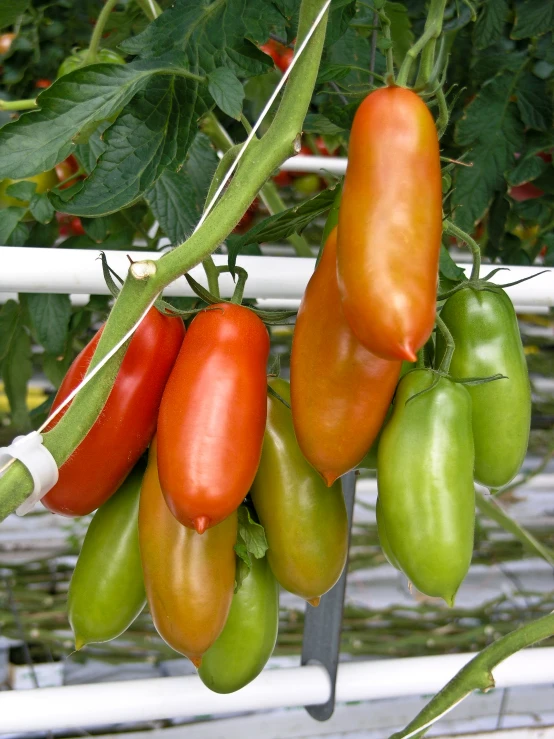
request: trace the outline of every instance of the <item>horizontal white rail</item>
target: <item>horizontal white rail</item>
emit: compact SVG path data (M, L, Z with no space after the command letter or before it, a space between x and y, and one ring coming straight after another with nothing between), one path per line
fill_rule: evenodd
M101 267L97 250L13 247L0 247L0 293L24 292L90 294L108 294ZM315 260L308 258L263 256L240 256L238 262L249 274L244 297L280 300L300 299L314 268ZM554 305L554 270L550 270L528 281L506 289L516 307L547 308ZM133 260L161 258L160 252L130 251L109 251L107 255L110 266L122 277L126 276L129 267L128 254ZM508 270L497 273L493 278L494 283L502 284L535 275L541 271L541 267L510 266ZM193 294L185 279L181 278L170 285L164 293L169 296L189 296ZM230 296L235 286L229 274L223 274L221 281L222 296ZM199 266L191 270L191 275L202 284L206 284L203 268ZM217 264L226 264L227 256L217 254L214 258ZM485 275L492 269L491 265L482 265L481 275ZM461 265L469 275L471 267L465 263Z
M248 686L233 694L221 695L210 692L196 676L149 679L0 693L0 733L40 731L98 726L129 721L147 721L233 713L325 703L331 693L327 674L323 667L315 666L267 670ZM436 693L474 654L439 656L342 663L339 667L335 697L338 703ZM538 648L523 651L509 658L493 671L497 688L554 683L554 648Z
M286 171L295 171L304 173L316 173L320 174L331 173L337 175L344 175L346 171L347 159L342 157L332 157L304 155L300 154L285 161L280 169Z

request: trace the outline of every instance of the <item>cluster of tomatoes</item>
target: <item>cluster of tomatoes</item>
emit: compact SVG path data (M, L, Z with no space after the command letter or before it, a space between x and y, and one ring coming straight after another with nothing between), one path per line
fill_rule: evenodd
M526 364L514 308L502 289L481 279L468 280L442 302L434 338L438 260L442 231L441 176L438 143L434 120L417 94L399 87L386 87L369 95L357 110L350 138L348 165L338 218L338 227L331 232L300 309L294 335L291 358L292 409L297 439L304 454L329 483L360 462L370 445L379 437L376 450L378 491L377 517L380 538L385 555L422 592L452 603L471 563L474 532L474 481L496 489L514 478L526 454L530 424L531 396Z
M338 216L302 301L295 328L291 356L291 382L265 376L270 346L267 328L254 310L232 301L214 304L197 313L186 330L181 318L151 309L133 336L104 409L81 444L62 466L58 482L42 501L51 511L75 517L98 509L87 533L69 591L69 615L78 648L89 642L110 640L126 630L147 603L157 631L170 646L193 661L206 685L217 692L236 691L258 675L273 650L278 630L278 584L314 605L339 579L348 555L348 524L340 477L354 467L377 465L379 534L385 555L424 593L452 602L470 564L474 529L474 480L496 488L516 475L526 450L530 419L529 383L515 313L503 290L480 280L469 280L443 303L435 339L437 273L442 230L441 174L436 126L427 107L415 93L401 87L386 87L370 94L358 109L351 132L348 166ZM101 330L73 363L54 401L56 407L84 377L101 334ZM146 471L140 459L149 446Z

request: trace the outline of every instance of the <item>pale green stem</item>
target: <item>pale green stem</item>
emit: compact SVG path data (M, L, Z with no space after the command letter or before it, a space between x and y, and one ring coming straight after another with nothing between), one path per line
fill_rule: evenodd
M95 63L100 42L105 27L109 18L110 14L119 0L107 0L99 15L90 41L84 64L84 66Z
M8 101L0 99L0 110L9 111L16 111L29 110L37 107L36 99L28 99Z
M396 82L400 86L407 86L412 64L425 47L428 42L439 37L442 30L443 17L446 3L446 0L431 0L427 18L422 36L416 42L408 51L400 69Z
M161 8L155 0L137 0L137 3L143 11L147 18L151 21L155 19L163 12Z

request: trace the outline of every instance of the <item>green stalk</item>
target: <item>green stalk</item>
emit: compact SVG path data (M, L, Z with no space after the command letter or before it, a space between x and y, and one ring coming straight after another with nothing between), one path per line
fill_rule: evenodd
M453 337L451 333L442 318L437 314L436 319L437 327L440 331L444 339L446 346L446 350L440 365L439 370L448 374L452 357L455 349L455 345Z
M554 551L537 540L531 533L521 526L507 514L503 510L493 497L489 496L487 497L476 491L476 504L482 513L495 522L521 542L526 549L531 553L542 558L554 567Z
M454 236L468 245L472 253L473 261L473 265L470 280L479 280L481 261L481 249L475 240L470 236L452 223L451 221L445 220L443 224L444 233Z
M422 736L419 732L428 727L475 690L487 691L495 687L492 670L509 656L551 636L554 632L554 614L550 614L531 623L525 624L513 632L499 639L487 647L458 672L454 678L438 693L405 729L393 735L390 739L403 739L409 736Z
M225 153L221 161L213 181L207 199L207 203L211 200L222 178L231 165L240 149L240 145L235 145L225 129L214 114L210 112L201 122L201 129L211 140L216 147ZM260 197L271 216L286 209L285 205L274 182L268 179L259 192ZM294 247L297 257L313 257L312 251L304 236L293 234L286 239ZM247 128L250 124L244 119L243 124ZM222 167L223 161L226 161L226 167ZM216 177L221 178L216 183ZM229 153L229 160L225 160Z
M109 18L111 12L114 8L119 0L107 0L99 15L90 41L87 53L85 57L84 65L92 64L96 62L98 49L103 32Z
M28 99L8 101L0 99L0 110L9 111L18 111L34 109L37 105L36 99Z
M439 113L436 123L438 131L438 138L441 139L448 125L449 119L449 112L444 93L441 87L439 87L436 92L436 97Z
M426 22L422 35L408 51L400 69L396 82L397 86L407 86L412 64L428 43L438 38L442 30L443 17L446 4L446 0L431 0ZM422 84L426 84L425 73L422 69ZM434 44L432 50L434 60Z
M292 72L273 121L261 140L251 142L232 180L203 224L186 242L164 255L157 262L145 261L133 263L111 312L90 365L90 370L108 353L135 324L150 303L166 286L210 255L232 231L271 173L295 152L295 144L299 139L315 83L325 36L327 16L325 16L312 36L311 40ZM52 430L44 434L44 445L53 455L60 467L85 437L100 413L111 390L126 348L122 347L75 398L64 416ZM30 494L33 486L30 474L20 462L15 462L0 480L0 521L16 509ZM321 9L324 0L302 0L297 38L300 43Z
M212 257L208 255L202 262L203 267L207 278L208 285L208 289L216 298L220 298L219 281L218 279L219 275L217 268Z

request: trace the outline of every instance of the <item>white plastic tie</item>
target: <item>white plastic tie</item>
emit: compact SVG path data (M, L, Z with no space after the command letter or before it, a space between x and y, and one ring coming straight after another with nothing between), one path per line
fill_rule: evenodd
M36 430L27 435L16 437L9 446L0 448L0 465L4 471L16 460L22 462L32 477L34 486L32 494L17 508L16 513L22 516L31 510L38 501L52 489L58 480L59 472L55 459L50 452L42 443L42 436Z

